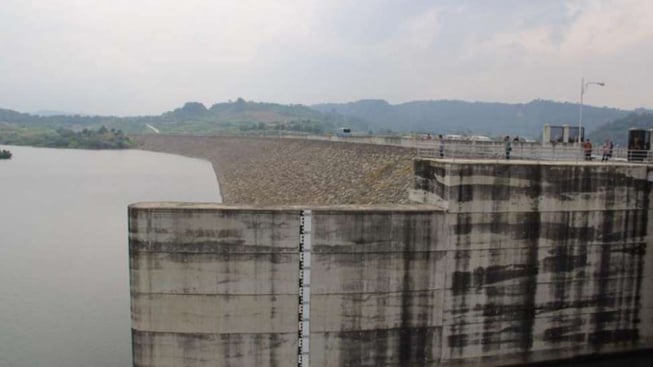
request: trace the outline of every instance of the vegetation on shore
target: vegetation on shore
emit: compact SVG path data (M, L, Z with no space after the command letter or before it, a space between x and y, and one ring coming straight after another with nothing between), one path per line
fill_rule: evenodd
M121 130L109 129L103 126L96 130L83 129L79 132L64 128L32 127L27 127L14 124L0 123L0 143L10 145L23 145L41 147L68 148L87 149L125 149L133 146L132 142Z
M1 150L0 151L0 159L11 159L12 155L12 153L8 150L3 150L5 149Z
M35 128L65 128L77 131L84 129L96 129L102 126L121 130L126 134L147 134L156 132L190 134L212 134L216 133L237 134L276 134L285 132L306 133L334 133L339 126L355 127L359 131L367 131L367 124L356 118L347 118L335 113L323 113L302 105L287 105L253 102L239 98L236 100L223 103L217 103L208 108L198 102L187 102L183 106L159 115L126 117L70 115L38 116L0 108L0 125L3 121L24 127Z
M350 128L355 133L389 135L415 133L475 135L479 134L494 137L509 135L527 137L540 140L543 124L562 125L576 125L578 120L578 104L539 100L517 104L453 101L446 100L408 102L394 105L382 100L365 100L349 103L336 103L308 106L296 104L281 104L247 101L239 97L234 101L222 102L207 106L199 102L187 102L183 106L158 115L128 117L76 115L33 115L0 108L0 128L5 124L32 130L27 135L38 140L57 141L63 139L55 134L58 129L67 129L75 132L98 129L102 126L129 134L152 134L156 133L205 135L214 134L260 135L295 134L335 134L340 127ZM653 111L641 109L630 111L605 107L584 106L583 125L592 137L610 122L624 118L631 112L642 115ZM92 147L96 143L80 143L85 137L70 138L68 133L57 134L71 141L71 146ZM51 146L42 141L35 145ZM36 139L31 135L47 135Z

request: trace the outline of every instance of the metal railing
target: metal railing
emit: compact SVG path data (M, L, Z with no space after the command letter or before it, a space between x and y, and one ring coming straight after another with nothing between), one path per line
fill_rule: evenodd
M397 146L416 150L416 156L422 158L475 159L483 159L506 160L505 142L501 141L461 140L445 140L442 158L440 152L440 141L436 139L430 140L424 140L402 136L351 136L347 137L316 135L307 134L297 135L275 135L279 138L317 140L365 144ZM646 150L630 150L625 147L614 147L609 155L604 158L603 146L594 146L588 160L582 148L577 145L569 144L544 145L534 142L516 142L511 142L510 160L571 161L611 161L641 163L653 163L653 152Z
M572 161L622 161L648 163L653 162L653 152L642 150L630 150L620 147L613 148L611 152L603 152L602 148L592 150L589 154L577 146L568 146L556 145L546 146L530 143L512 143L512 150L507 155L505 144L500 142L495 142L480 144L472 144L468 142L445 142L442 154L438 142L418 142L416 147L418 157L427 158L470 159L483 159L506 160L508 155L510 160Z

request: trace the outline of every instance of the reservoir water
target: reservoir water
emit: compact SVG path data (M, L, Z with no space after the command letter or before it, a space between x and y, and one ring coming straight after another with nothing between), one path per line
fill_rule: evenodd
M0 366L23 367L43 366L58 367L88 366L131 367L131 343L128 269L127 204L140 201L187 201L216 202L221 200L215 175L210 162L178 156L134 150L120 151L92 151L0 146L13 152L12 160L0 160Z

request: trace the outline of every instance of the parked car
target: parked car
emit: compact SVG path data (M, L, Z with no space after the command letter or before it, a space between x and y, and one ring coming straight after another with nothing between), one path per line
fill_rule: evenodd
M347 137L351 136L351 128L343 127L341 127L337 129L336 134L339 137Z

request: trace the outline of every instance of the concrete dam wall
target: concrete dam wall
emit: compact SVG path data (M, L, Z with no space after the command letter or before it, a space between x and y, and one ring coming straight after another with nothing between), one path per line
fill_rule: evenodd
M455 254L447 269L448 283L454 291L445 305L456 313L448 325L450 357L463 360L478 357L494 363L519 362L565 358L577 355L653 347L653 293L647 285L653 277L653 251L651 239L651 168L641 165L586 163L503 162L490 164L477 161L447 161L419 160L415 162L416 188L412 194L414 200L441 205L446 209L451 236L448 243Z
M300 301L308 306L307 318L310 364L317 366L481 366L552 360L580 355L653 348L653 264L650 168L642 165L416 160L415 187L410 196L422 204L386 206L243 207L214 204L142 203L129 206L129 230L134 366L284 366L296 364L302 346L298 343ZM301 220L303 210L310 209L311 231L306 235ZM308 258L311 272L308 286L298 271ZM309 235L311 254L299 251Z

